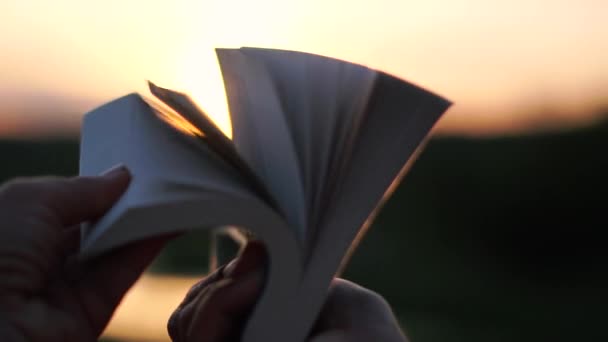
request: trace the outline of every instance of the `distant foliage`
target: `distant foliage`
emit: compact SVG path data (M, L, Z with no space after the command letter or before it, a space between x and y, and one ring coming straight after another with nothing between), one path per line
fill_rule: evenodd
M15 177L35 176L44 175L74 175L78 174L78 159L79 149L77 140L69 140L46 140L36 141L14 140L0 140L0 154L2 161L0 164L0 182Z

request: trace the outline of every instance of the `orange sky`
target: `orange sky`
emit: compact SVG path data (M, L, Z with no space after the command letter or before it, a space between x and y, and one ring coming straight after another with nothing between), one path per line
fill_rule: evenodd
M304 50L354 61L390 72L445 95L457 103L441 123L442 130L509 128L530 120L525 109L531 106L549 106L559 109L557 115L540 120L574 120L581 112L581 106L593 106L608 101L608 27L605 20L608 4L606 0L517 0L505 1L461 0L289 1L269 0L247 1L128 1L109 0L101 2L8 0L0 3L0 48L0 134L13 134L24 129L34 132L77 127L80 114L103 102L134 90L143 90L147 78L163 86L184 90L192 94L226 130L228 126L226 103L212 47L235 47L246 45Z

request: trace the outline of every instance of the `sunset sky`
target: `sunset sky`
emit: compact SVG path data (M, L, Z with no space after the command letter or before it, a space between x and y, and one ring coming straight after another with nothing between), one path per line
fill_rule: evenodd
M213 48L245 45L303 50L354 61L395 74L442 94L457 103L440 124L446 130L468 127L491 130L493 125L503 127L516 126L532 108L548 108L557 113L545 120L575 119L587 109L608 102L608 2L604 0L512 0L508 1L460 0L339 1L319 0L298 1L270 0L248 1L62 1L3 0L0 4L0 135L77 127L80 115L103 102L135 90L143 92L147 78L160 85L189 92L226 129L228 125L226 103Z

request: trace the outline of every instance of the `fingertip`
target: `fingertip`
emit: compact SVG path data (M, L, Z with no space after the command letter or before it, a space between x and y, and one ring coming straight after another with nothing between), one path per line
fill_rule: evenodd
M60 219L64 225L71 225L86 221L94 220L104 215L121 197L128 187L130 180L130 175L126 169L117 169L107 176L80 176L55 182L46 187L47 191L42 200Z
M101 176L107 179L113 180L115 179L120 180L125 179L129 179L131 176L130 170L125 165L121 163L116 165L105 171L101 174Z
M224 279L212 284L199 294L196 299L181 311L172 325L174 336L184 333L192 340L204 340L215 341L236 340L247 321L247 317L252 311L263 285L263 271L256 271L236 279ZM182 328L186 331L178 331Z
M122 191L124 191L132 179L132 175L129 169L123 164L119 164L102 173L98 178L114 186Z
M267 257L265 247L260 241L250 241L239 254L236 258L227 265L224 271L226 277L238 278L250 273L254 272L259 269L264 269Z

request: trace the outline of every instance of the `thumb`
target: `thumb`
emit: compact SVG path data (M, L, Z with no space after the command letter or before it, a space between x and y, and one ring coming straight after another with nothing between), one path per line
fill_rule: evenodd
M40 203L50 210L63 227L98 218L107 212L126 190L131 178L129 171L125 166L119 165L107 171L101 176L76 177L72 178L41 181L39 187L38 194Z
M363 341L374 340L402 342L406 340L402 332L390 306L380 295L347 280L337 278L332 281L328 297L313 332L313 342L330 341Z
M126 189L130 181L130 172L123 166L119 166L110 170L101 176L64 178L49 177L15 180L8 183L0 188L0 200L5 214L19 212L21 216L35 216L54 228L62 228L72 226L82 222L95 219L103 215L119 198Z

